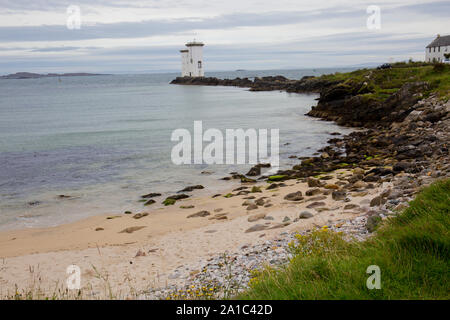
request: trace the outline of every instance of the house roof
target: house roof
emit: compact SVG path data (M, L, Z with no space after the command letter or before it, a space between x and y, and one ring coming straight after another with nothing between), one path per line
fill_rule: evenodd
M448 36L439 36L430 43L426 48L435 47L445 46L449 46L450 44L450 35L446 35Z

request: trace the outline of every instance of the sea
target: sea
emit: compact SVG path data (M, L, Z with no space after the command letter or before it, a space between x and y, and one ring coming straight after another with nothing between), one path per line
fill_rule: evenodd
M247 173L250 164L173 164L171 156L172 148L178 143L170 140L175 129L186 129L193 133L194 121L202 121L203 129L216 128L225 133L225 129L279 129L280 168L287 168L300 162L290 156L311 156L326 144L332 132L347 133L351 130L304 115L317 103L318 94L299 94L276 91L266 92L252 92L245 88L214 86L186 86L169 84L179 74L167 73L163 74L132 74L8 80L0 79L0 230L54 226L101 214L121 214L125 211L140 212L150 209L139 201L141 195L154 192L163 194L151 208L159 208L165 196L173 194L187 186L201 184L206 188L192 192L193 196L205 196L223 192L233 186L233 182L220 180L231 172ZM226 78L282 75L293 80L307 76L349 71L349 69L304 69L300 70L282 70L210 72L205 75Z

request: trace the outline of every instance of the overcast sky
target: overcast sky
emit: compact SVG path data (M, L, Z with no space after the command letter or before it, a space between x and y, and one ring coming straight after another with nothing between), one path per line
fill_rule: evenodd
M204 42L204 60L206 71L246 69L312 68L361 65L410 59L424 60L424 47L438 34L450 34L450 1L386 0L363 1L359 0L317 0L313 1L293 0L77 0L70 1L58 0L0 0L0 74L20 71L39 72L89 72L134 73L176 71L180 69L179 49L187 42L195 38ZM369 5L379 5L381 16L381 29L367 29L367 20L370 15L365 11ZM69 29L67 8L72 5L77 6L81 9L81 29Z

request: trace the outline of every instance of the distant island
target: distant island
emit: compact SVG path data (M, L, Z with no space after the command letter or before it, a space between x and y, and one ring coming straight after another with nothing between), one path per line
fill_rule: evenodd
M105 74L83 73L64 73L60 74L56 73L40 74L36 73L24 72L17 72L17 73L0 76L0 79L32 79L36 78L53 77L61 77L82 76L88 76L107 75Z

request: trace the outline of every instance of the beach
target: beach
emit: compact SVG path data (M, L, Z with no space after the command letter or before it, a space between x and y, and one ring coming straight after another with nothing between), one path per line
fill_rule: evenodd
M318 227L354 216L353 210L344 210L344 205L366 203L380 191L376 188L362 197L355 197L355 201L344 204L333 200L330 192L316 209L308 209L316 196L311 196L299 201L290 201L283 198L288 194L300 191L304 195L309 188L308 184L297 181L287 181L285 187L266 190L267 184L261 184L262 191L230 197L194 197L177 201L175 205L155 210L145 210L148 215L138 219L133 218L134 214L108 215L88 218L77 222L56 227L8 231L0 233L0 255L2 259L1 285L4 294L11 295L16 285L25 291L33 288L43 290L48 293L56 287L64 287L67 278L66 269L71 264L79 265L82 272L82 286L94 298L106 298L108 293L105 289L106 284L111 286L116 297L126 298L134 289L140 296L152 288L183 282L189 274L199 270L208 258L227 252L234 252L244 245L253 245L275 237L282 232L300 231ZM272 206L248 210L242 204L248 196L265 197ZM186 268L186 276L174 278L172 272L181 265ZM301 211L314 211L314 216L308 219L297 219ZM263 224L268 229L252 232L245 232L255 224ZM211 213L204 217L186 217L192 214L204 211ZM341 178L351 174L344 170L335 173ZM249 218L260 216L256 221L248 222ZM195 206L184 210L179 206ZM273 220L264 219L263 216L272 216ZM337 179L333 178L328 181L331 185Z
M402 213L422 189L450 176L450 165L448 155L450 104L436 94L422 95L429 86L423 82L407 83L383 102L362 100L368 84L355 82L344 87L337 81L326 79L283 80L280 76L250 83L252 90L295 90L299 93L322 87L319 103L308 113L313 117L334 121L350 127L364 126L346 135L330 133L328 143L312 156L291 156L298 163L289 169L281 169L274 175L265 175L267 168L254 166L246 175L234 172L223 178L231 186L219 192L215 190L198 190L193 185L172 195L181 198L160 207L149 205L144 209L91 217L71 223L48 228L35 228L4 231L0 233L0 283L3 297L37 298L146 299L186 298L190 288L204 287L214 292L213 298L231 297L227 281L239 278L239 285L233 288L235 294L247 288L252 272L266 266L281 267L290 260L289 244L297 234L305 235L317 230L332 230L344 235L346 241L363 241L372 236L383 222ZM73 265L80 267L81 290L66 289L67 267ZM155 199L155 204L161 204L167 195L148 190L154 194L141 195L146 201ZM383 119L376 114L384 108L390 111ZM214 79L204 79L207 85L217 85ZM230 265L227 256L237 264Z

